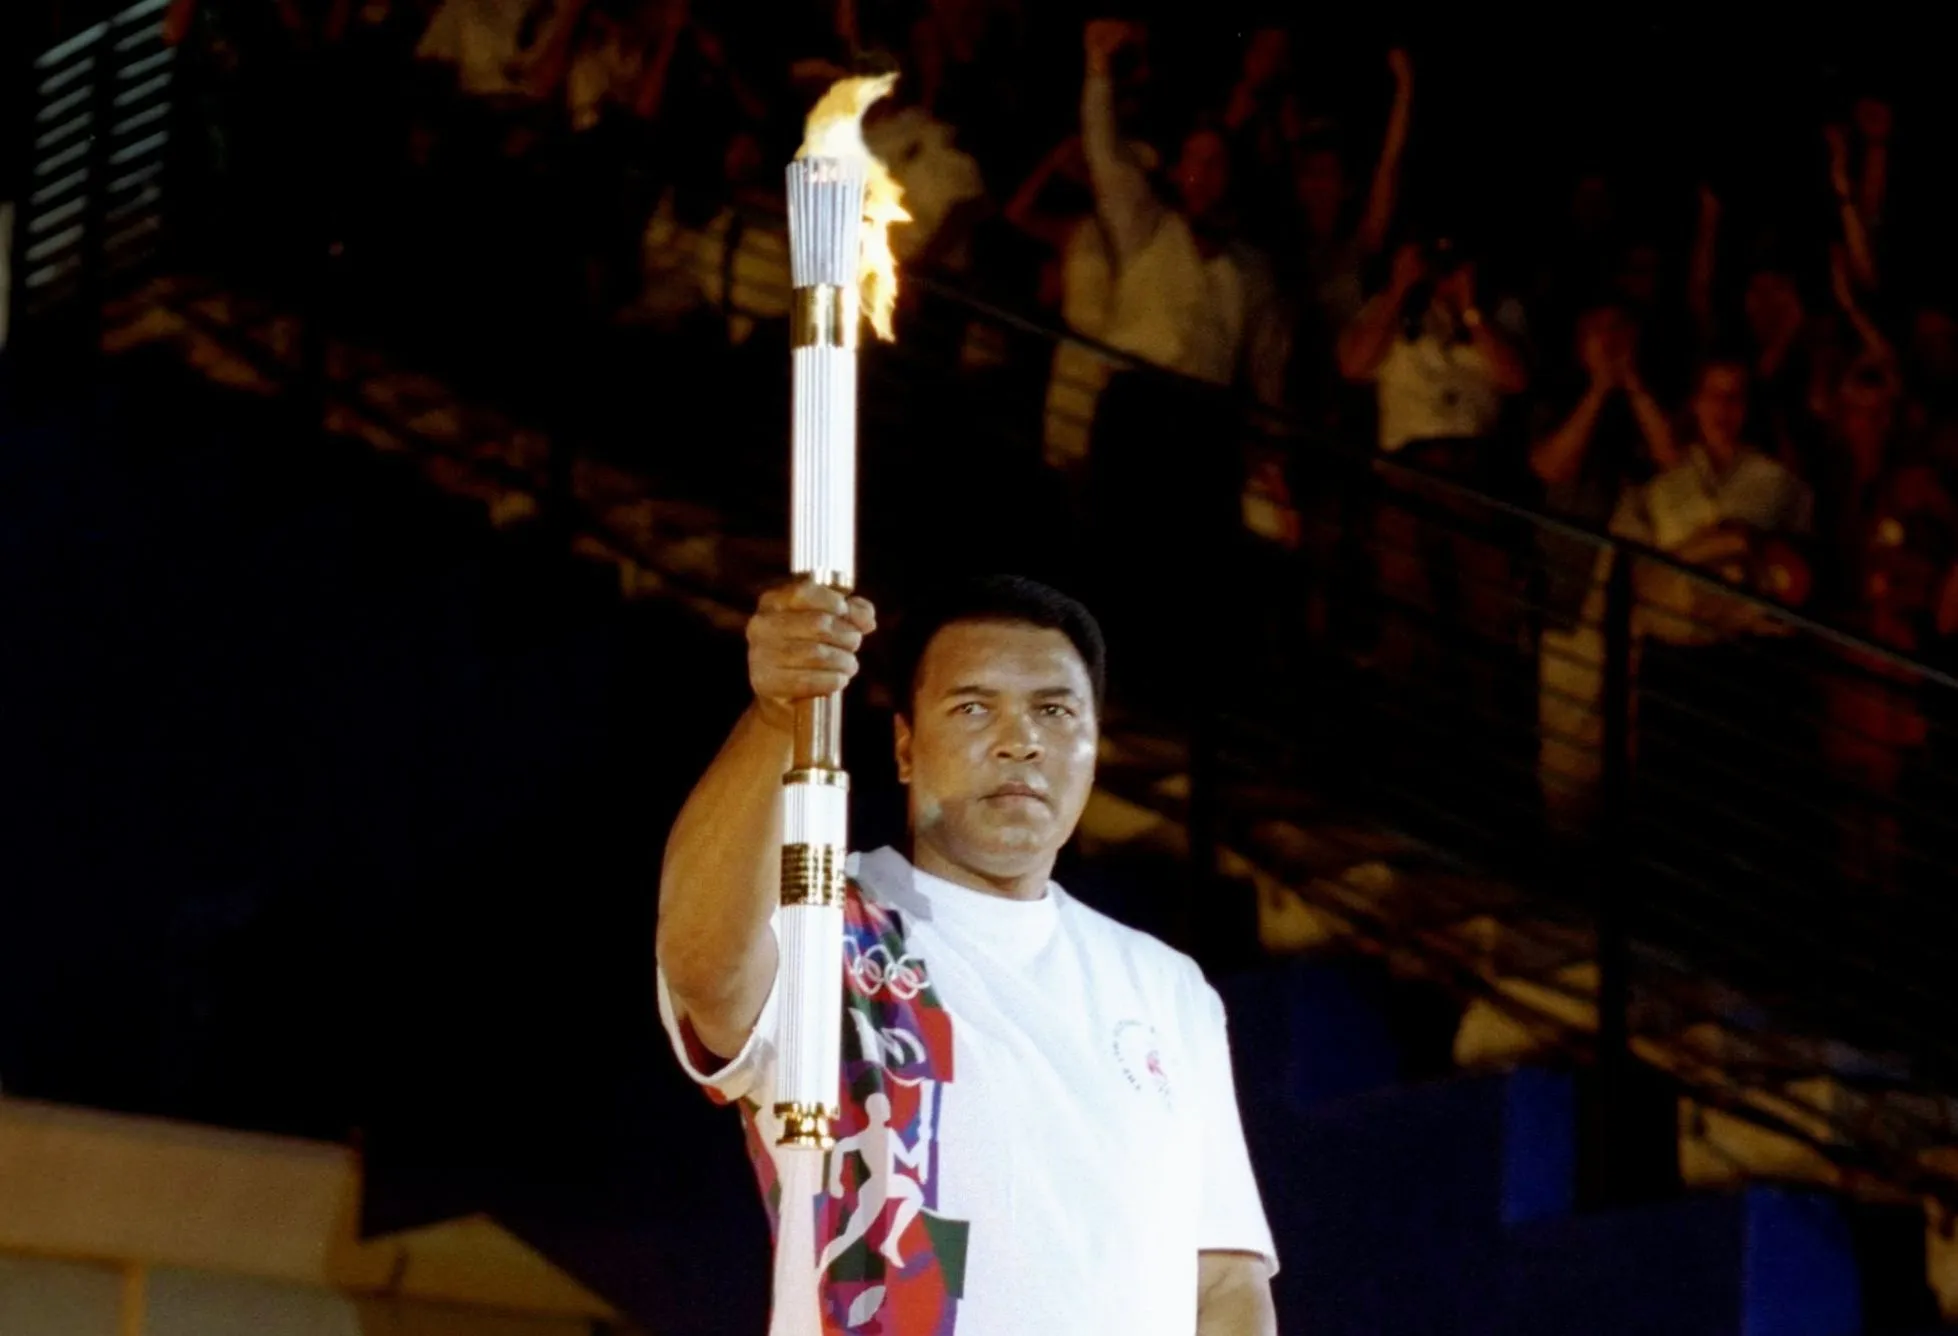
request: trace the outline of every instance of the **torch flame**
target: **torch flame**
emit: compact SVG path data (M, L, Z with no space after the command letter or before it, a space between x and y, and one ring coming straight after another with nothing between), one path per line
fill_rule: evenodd
M880 160L871 153L863 140L861 122L868 108L891 92L898 76L848 77L835 83L816 104L806 122L805 139L796 156L860 160L866 164L866 192L859 266L859 283L862 306L876 334L887 342L894 337L892 322L897 294L897 266L888 235L889 226L912 220L902 203L902 189Z

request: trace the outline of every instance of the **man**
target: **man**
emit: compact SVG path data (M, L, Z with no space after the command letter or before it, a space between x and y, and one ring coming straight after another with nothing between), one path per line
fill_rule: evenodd
M1195 380L1226 387L1241 379L1269 404L1280 400L1287 342L1269 265L1233 237L1230 144L1222 130L1200 124L1185 137L1168 173L1172 200L1161 197L1146 168L1120 130L1117 114L1115 65L1119 55L1146 36L1138 25L1098 19L1085 28L1086 70L1082 103L1082 141L1097 213L1108 233L1116 268L1116 285L1106 341L1115 348Z
M1460 725L1487 730L1490 746L1508 749L1522 725L1513 688L1528 672L1515 648L1524 637L1523 594L1515 552L1520 537L1505 517L1459 492L1403 470L1386 470L1373 524L1374 560L1382 611L1376 655L1383 675L1397 689L1413 683L1440 718L1416 720L1410 742L1426 749L1442 727L1457 737ZM1521 310L1512 300L1484 308L1476 263L1448 238L1438 236L1425 245L1409 244L1396 253L1388 286L1369 300L1340 337L1339 366L1347 381L1376 386L1379 452L1475 488L1504 491L1521 477L1522 448L1498 435L1505 403L1528 388L1528 370L1520 342Z
M1806 483L1750 442L1750 369L1744 357L1712 356L1695 376L1680 462L1622 496L1611 532L1707 573L1704 579L1619 551L1633 562L1634 628L1642 634L1636 661L1635 840L1670 877L1654 883L1648 903L1725 941L1747 940L1762 916L1786 913L1789 888L1803 886L1831 850L1817 848L1805 758L1816 755L1814 677L1800 642L1777 644L1788 628L1761 605L1726 593L1731 584L1794 606L1805 601L1811 577L1798 545L1813 532L1813 493Z
M774 1144L780 813L794 702L839 692L857 673L857 651L876 623L870 604L806 582L765 595L747 631L753 703L683 809L665 850L658 932L661 1013L684 1065L716 1098L739 1103L781 1245L793 1229L807 1249L778 1246L773 1331L1024 1336L1078 1332L1271 1334L1273 1249L1238 1120L1221 1002L1189 959L1086 908L1049 879L1056 855L1075 828L1092 787L1104 671L1100 629L1078 602L1029 581L999 577L962 587L913 621L900 661L896 767L909 792L910 857L890 848L852 857L841 1006L846 1006L839 1142L822 1173ZM815 1267L819 1315L796 1307Z
M1682 458L1668 414L1648 386L1640 364L1644 334L1633 313L1623 305L1603 304L1588 310L1576 320L1575 354L1584 380L1542 406L1529 460L1551 510L1601 528L1608 523L1627 488L1640 486L1657 471L1672 469ZM1546 812L1561 830L1574 834L1590 830L1603 741L1604 583L1610 559L1597 542L1545 529L1536 536L1544 585L1539 638L1538 776Z
M1244 431L1229 389L1242 384L1268 405L1281 402L1290 337L1267 263L1236 240L1229 139L1217 128L1200 124L1183 137L1160 189L1122 131L1117 114L1117 68L1122 56L1143 53L1148 34L1139 24L1097 19L1084 28L1085 72L1082 95L1082 145L1098 221L1107 240L1112 282L1102 340L1152 367L1115 372L1100 395L1090 437L1088 477L1099 600L1117 646L1146 641L1156 606L1199 600L1231 584L1223 557L1243 534ZM1178 642L1152 647L1130 689L1175 712L1212 693L1187 687L1217 654ZM1127 574L1141 562L1161 567L1170 587L1156 587L1146 601L1130 597L1137 587ZM1160 562L1164 534L1177 534L1177 560Z

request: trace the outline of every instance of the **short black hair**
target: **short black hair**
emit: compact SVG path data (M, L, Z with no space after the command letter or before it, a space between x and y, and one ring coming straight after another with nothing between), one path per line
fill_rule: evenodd
M1106 645L1099 623L1082 603L1063 592L1029 578L1011 575L991 575L964 579L936 590L906 610L894 637L891 683L893 701L899 713L909 717L914 709L918 677L926 651L939 632L952 624L979 622L1012 623L1059 631L1068 637L1087 670L1097 714L1101 711L1106 686Z

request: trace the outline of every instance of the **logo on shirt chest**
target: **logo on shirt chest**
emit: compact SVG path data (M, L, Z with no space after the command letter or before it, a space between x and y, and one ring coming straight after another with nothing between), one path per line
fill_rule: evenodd
M1143 1021L1130 1019L1118 1022L1113 1031L1111 1050L1119 1068L1132 1089L1159 1099L1165 1109L1173 1109L1173 1088L1155 1029Z

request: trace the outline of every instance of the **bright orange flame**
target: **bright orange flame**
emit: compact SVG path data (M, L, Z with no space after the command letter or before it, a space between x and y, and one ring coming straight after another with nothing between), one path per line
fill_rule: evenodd
M804 143L795 156L862 160L866 165L866 192L859 266L859 284L862 307L877 335L888 341L894 337L892 323L897 294L897 265L887 233L891 225L912 220L902 203L902 189L878 158L869 151L862 137L861 119L870 106L890 93L898 76L848 77L834 84L817 103L807 118Z

